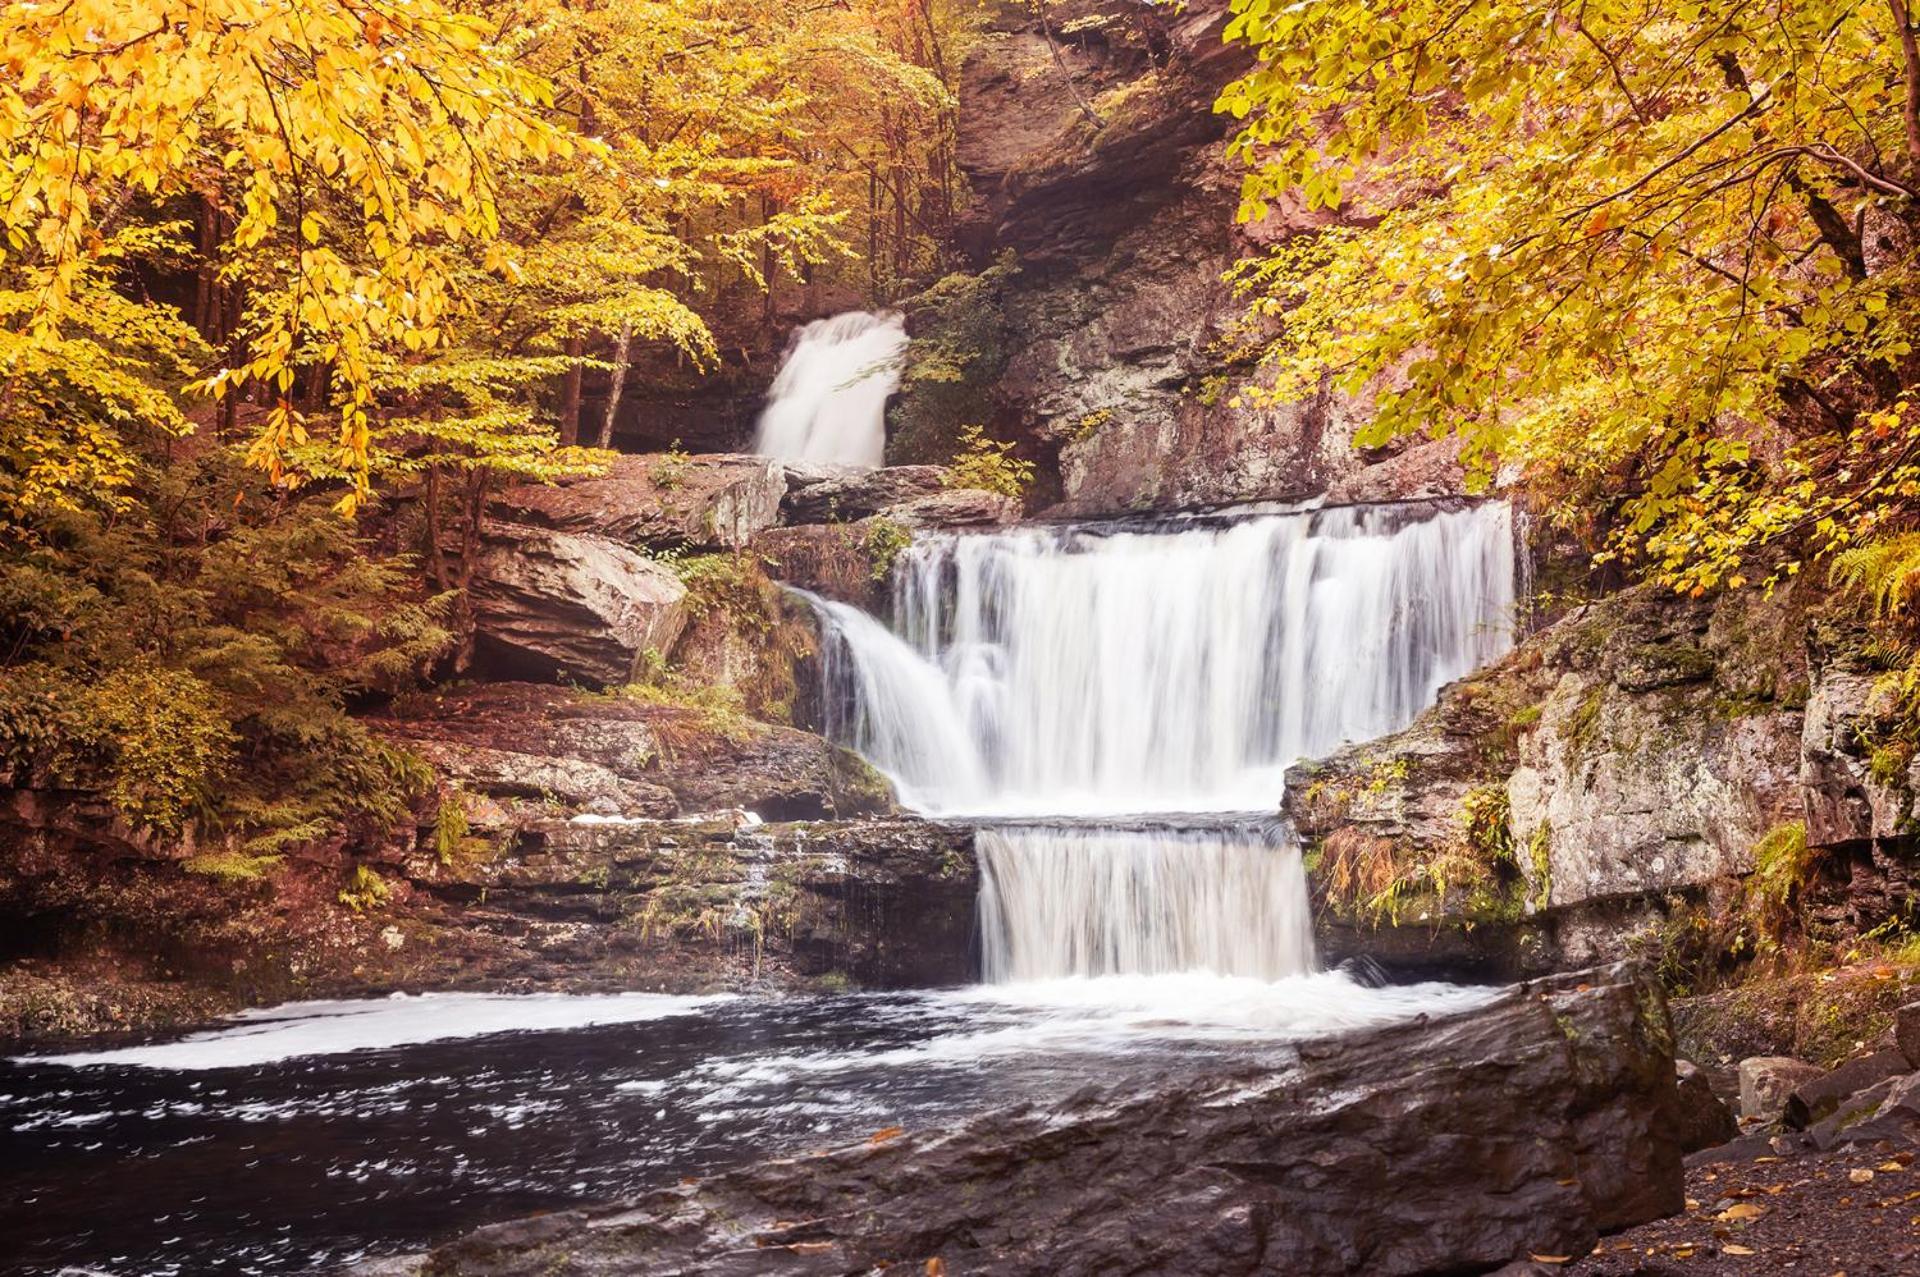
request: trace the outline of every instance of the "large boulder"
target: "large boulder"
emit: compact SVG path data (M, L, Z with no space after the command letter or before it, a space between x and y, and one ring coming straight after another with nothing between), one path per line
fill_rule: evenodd
M1821 1077L1826 1072L1816 1065L1789 1057L1753 1057L1741 1061L1738 1070L1741 1117L1749 1121L1773 1122L1782 1119L1789 1099L1796 1089Z
M1910 1072L1911 1068L1903 1053L1893 1047L1859 1056L1795 1086L1785 1103L1782 1116L1786 1126L1795 1129L1805 1129L1829 1116L1849 1098L1890 1078Z
M602 538L506 524L489 528L476 558L469 587L478 651L484 661L505 671L533 677L571 680L603 686L629 682L643 654L669 651L685 623L685 587L671 570L636 552Z
M1055 1109L999 1111L947 1130L910 1131L838 1151L784 1158L676 1186L602 1211L572 1211L484 1229L434 1251L420 1271L442 1276L697 1274L712 1277L899 1271L1068 1275L1120 1272L1404 1275L1483 1270L1534 1254L1581 1255L1604 1233L1682 1209L1682 1168L1674 1132L1674 1065L1658 992L1648 981L1614 969L1563 983L1512 989L1478 1010L1305 1045L1291 1061L1077 1093Z
M730 550L743 548L757 532L777 522L786 485L781 465L767 458L747 455L689 455L669 453L618 456L603 476L563 480L551 485L526 484L507 488L493 499L492 509L505 519L567 531L588 533L636 547Z

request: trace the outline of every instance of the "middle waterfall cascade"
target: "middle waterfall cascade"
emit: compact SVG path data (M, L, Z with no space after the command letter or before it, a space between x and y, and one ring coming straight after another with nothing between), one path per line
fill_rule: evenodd
M888 774L908 804L933 814L1001 817L1273 810L1288 764L1406 726L1444 684L1503 654L1511 641L1514 557L1510 508L1488 504L1420 518L1402 507L1346 508L1120 530L1088 525L919 538L896 564L894 607L899 636L849 606L825 603L829 730Z
M898 387L902 357L909 341L902 316L893 312L852 312L806 324L796 332L770 390L756 433L754 451L780 460L877 467L884 463L886 402Z
M936 535L917 539L894 565L894 632L855 608L819 599L828 730L889 774L905 804L930 814L995 820L978 833L985 977L995 982L1098 975L1158 975L1196 970L1271 981L1313 969L1312 929L1301 857L1290 832L1273 817L1289 764L1404 727L1445 684L1502 655L1511 644L1516 556L1510 507L1490 503L1440 512L1405 505L1268 512Z

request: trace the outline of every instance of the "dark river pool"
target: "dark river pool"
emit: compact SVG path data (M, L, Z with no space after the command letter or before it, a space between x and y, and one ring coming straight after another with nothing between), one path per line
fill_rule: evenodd
M416 1250L482 1222L632 1193L770 1154L828 1146L890 1126L919 1127L1006 1102L1057 1100L1092 1082L1107 1084L1249 1056L1284 1063L1292 1041L1472 1004L1485 992L1434 985L1373 989L1331 973L1270 982L1202 975L1104 977L909 993L817 997L521 996L456 994L305 1004L256 1011L187 1037L0 1062L0 1272L134 1275L325 1272L366 1257Z

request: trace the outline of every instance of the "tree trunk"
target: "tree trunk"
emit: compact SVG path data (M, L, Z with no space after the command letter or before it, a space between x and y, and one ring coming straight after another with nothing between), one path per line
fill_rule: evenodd
M449 577L442 545L442 520L439 464L429 463L426 470L425 485L425 535L429 572L437 590L444 591L449 588Z
M630 324L623 324L615 348L612 377L607 400L596 444L600 448L610 448L615 420L626 379L632 332Z
M578 445L583 376L581 366L576 362L569 367L563 383L563 394L559 424L559 441L564 446ZM566 339L564 352L571 359L577 360L584 354L584 340L577 336Z
M216 325L216 306L218 295L215 258L219 243L219 214L215 198L204 192L200 197L198 249L201 260L197 278L194 325L204 339L213 344L220 340Z

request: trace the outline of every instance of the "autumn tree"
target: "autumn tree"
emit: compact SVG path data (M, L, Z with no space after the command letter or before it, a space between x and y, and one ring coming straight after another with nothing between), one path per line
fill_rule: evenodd
M236 346L198 384L214 396L261 386L271 406L252 448L255 461L277 475L308 432L292 397L303 368L316 368L326 384L333 465L353 482L349 503L366 491L377 360L383 351L432 349L457 298L452 283L469 244L498 234L497 173L503 166L574 151L574 136L541 110L551 95L543 80L510 58L487 19L431 0L400 4L339 0L75 0L61 5L9 5L0 15L0 202L7 240L0 256L0 375L13 387L55 342L69 342L92 321L85 304L112 256L127 252L129 229L171 198L212 195L230 214L223 274L246 287ZM75 471L23 456L16 462L15 503L66 499L90 482L112 483L111 442L96 438L98 464ZM118 334L105 334L94 357L95 364L119 363ZM163 412L151 424L179 429Z
M1217 106L1243 121L1232 148L1247 163L1241 217L1258 221L1278 200L1342 210L1336 230L1290 239L1238 272L1263 336L1265 375L1247 395L1294 397L1330 379L1347 390L1378 389L1378 410L1361 443L1412 433L1459 437L1480 480L1509 465L1551 517L1591 537L1602 558L1620 557L1683 591L1782 579L1814 553L1840 552L1911 532L1920 485L1920 418L1910 401L1920 189L1920 54L1905 0L1579 0L1497 0L1493 3L1237 0L1227 35L1256 54L1256 68L1223 91Z

